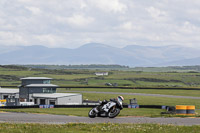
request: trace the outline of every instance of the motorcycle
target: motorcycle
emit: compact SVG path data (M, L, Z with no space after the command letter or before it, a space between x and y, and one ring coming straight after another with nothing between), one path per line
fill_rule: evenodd
M120 102L116 100L110 99L110 100L108 103L105 99L102 103L102 101L100 101L100 105L96 106L96 107L91 109L88 114L88 115L90 118L101 117L106 117L113 118L117 116L123 108L122 102Z

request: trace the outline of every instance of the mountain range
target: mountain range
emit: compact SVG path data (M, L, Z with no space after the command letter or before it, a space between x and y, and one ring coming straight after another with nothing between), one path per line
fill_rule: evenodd
M152 66L156 67L161 66L171 66L200 65L200 49L193 48L174 45L164 46L149 46L129 45L125 47L121 48L114 47L103 44L95 43L89 43L75 49L61 48L50 48L39 45L27 46L16 46L12 47L4 46L0 46L0 64L48 64L70 65L89 64L111 64L126 65L132 67L148 66L148 67Z

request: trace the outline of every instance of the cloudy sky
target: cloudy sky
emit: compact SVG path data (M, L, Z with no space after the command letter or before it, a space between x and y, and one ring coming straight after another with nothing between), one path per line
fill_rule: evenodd
M93 42L102 43L117 47L121 47L134 44L141 45L152 45L156 46L165 45L181 45L200 48L200 0L0 0L0 46L5 45L10 46L19 45L23 45L27 46L32 45L43 45L49 47L56 47L75 48L87 43Z

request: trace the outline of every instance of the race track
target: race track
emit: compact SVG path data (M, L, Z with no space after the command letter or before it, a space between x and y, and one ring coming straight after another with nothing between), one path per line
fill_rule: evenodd
M190 126L191 125L200 125L200 118L165 118L159 117L159 118L139 117L117 117L113 119L105 118L90 118L86 117L70 116L60 115L40 114L20 113L13 113L1 112L0 115L0 122L5 122L24 123L34 123L53 124L57 124L76 123L139 123L148 123L165 124L184 125Z

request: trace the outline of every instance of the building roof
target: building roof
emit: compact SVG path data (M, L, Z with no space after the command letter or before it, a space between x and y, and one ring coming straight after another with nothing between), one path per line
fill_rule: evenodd
M29 85L25 85L25 87L59 87L57 85L51 84L27 84Z
M108 72L95 72L95 75L108 75Z
M54 98L67 97L80 95L82 94L76 93L33 93L33 97L40 98Z
M98 74L101 73L99 74L104 73L109 73L107 72L95 72L95 74Z
M43 79L46 80L44 79L48 80L51 80L53 78L41 77L25 77L27 78L22 78L19 80L30 80L28 79L32 80Z
M12 89L2 88L4 89L0 88L0 93L11 94L19 93L19 89Z

